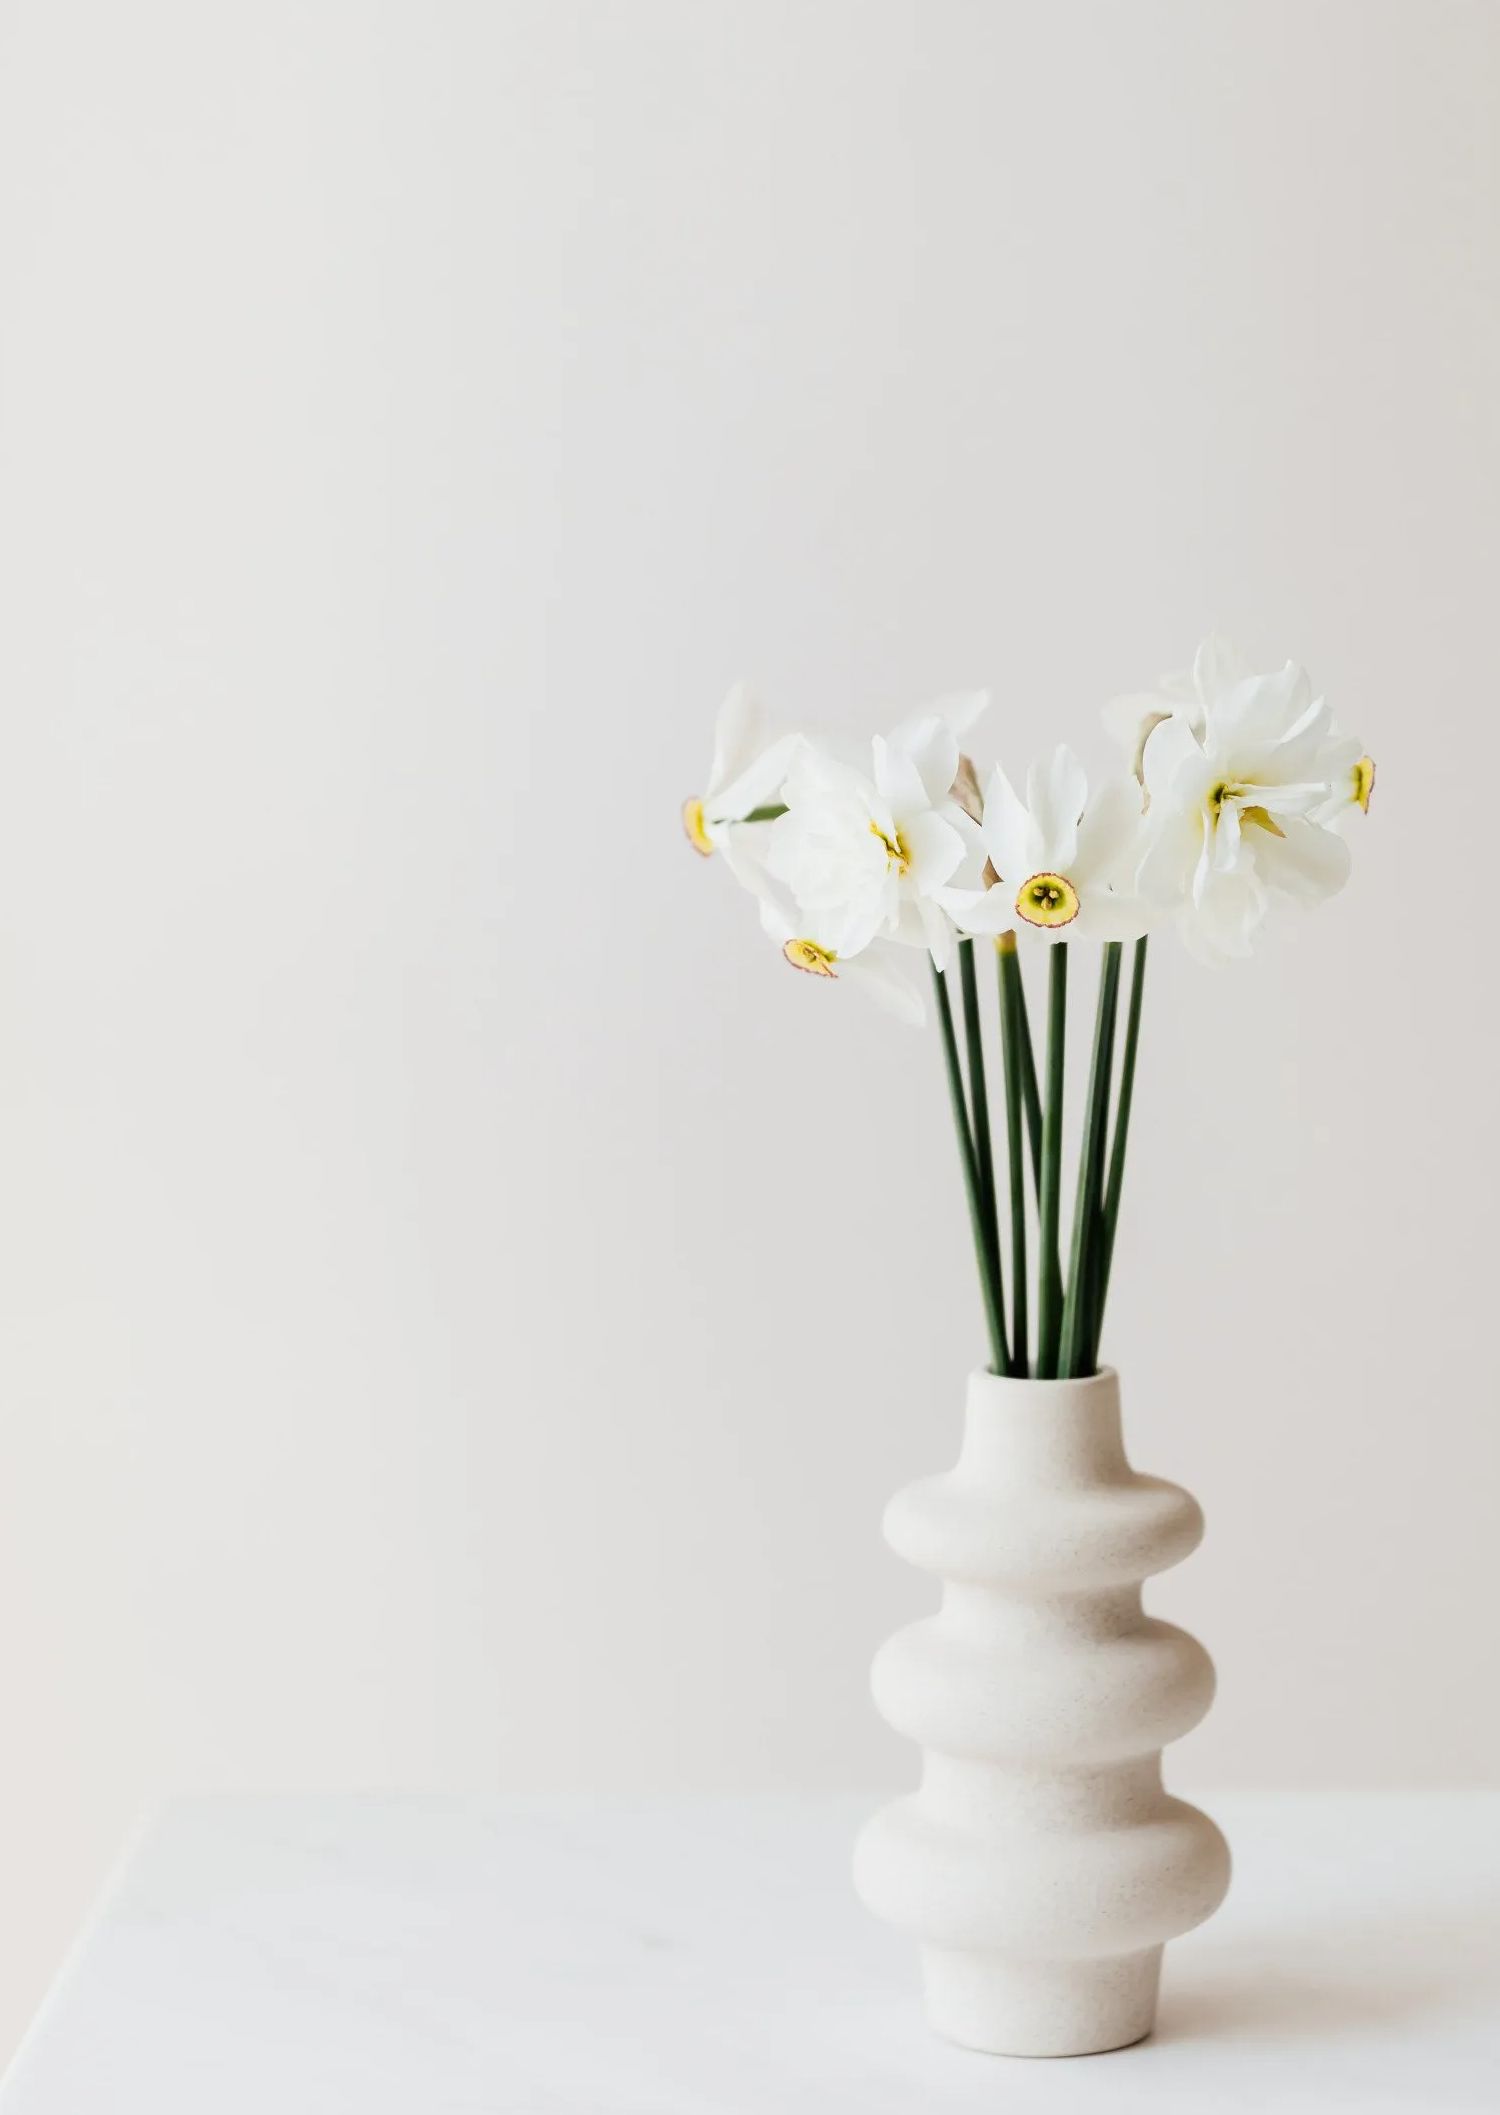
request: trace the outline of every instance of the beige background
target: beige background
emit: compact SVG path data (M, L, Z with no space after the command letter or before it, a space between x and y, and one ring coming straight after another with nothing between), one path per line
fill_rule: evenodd
M935 1044L781 969L723 873L695 864L676 832L727 679L751 670L789 715L856 728L957 683L995 686L985 758L1070 732L1097 756L1096 704L1180 661L1215 619L1263 657L1301 657L1381 761L1350 894L1243 971L1215 976L1157 950L1110 1353L1125 1372L1137 1458L1195 1487L1212 1521L1205 1551L1156 1594L1220 1659L1220 1704L1181 1754L1181 1782L1463 1784L1496 1778L1495 1618L1495 584L1500 567L1500 9L1490 5L710 5L11 3L0 9L0 1697L0 2027L19 2026L133 1815L176 1786L894 1784L911 1765L864 1699L871 1646L928 1593L878 1543L883 1497L948 1454L980 1328Z

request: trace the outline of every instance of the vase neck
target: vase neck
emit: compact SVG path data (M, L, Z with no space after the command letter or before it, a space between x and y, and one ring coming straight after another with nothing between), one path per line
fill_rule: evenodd
M983 1477L1028 1486L1083 1487L1114 1480L1130 1473L1122 1441L1118 1381L1112 1368L1087 1378L1061 1381L1030 1381L977 1372L970 1377L960 1468Z

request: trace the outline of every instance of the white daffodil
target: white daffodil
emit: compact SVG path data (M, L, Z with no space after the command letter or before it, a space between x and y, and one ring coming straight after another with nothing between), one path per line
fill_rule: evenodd
M1138 877L1141 893L1163 907L1177 909L1184 939L1193 951L1212 959L1244 954L1273 894L1313 903L1335 892L1348 876L1348 845L1312 818L1325 807L1331 791L1325 760L1331 731L1327 706L1313 697L1304 671L1290 663L1277 674L1212 681L1199 687L1200 712L1173 714L1154 725L1143 745L1142 772L1147 799L1147 846Z
M731 853L738 877L758 900L762 927L778 946L786 962L802 973L849 985L907 1023L920 1027L926 1018L922 999L899 965L898 949L890 940L870 937L863 915L842 914L836 909L809 910L800 905L789 888L768 870L763 857L764 837L752 844L744 832L738 832Z
M798 752L783 792L787 813L772 824L767 843L766 869L789 893L799 916L842 956L856 956L878 937L927 948L940 968L947 966L954 942L953 926L938 897L947 887L977 886L985 855L977 827L955 793L962 790L959 732L983 707L983 699L956 701L915 716L886 738L875 738L869 774L806 745Z
M727 848L734 826L770 817L757 817L757 811L767 807L780 812L780 790L802 739L796 732L771 735L759 697L743 682L732 687L718 713L712 762L706 793L682 804L683 827L694 849L704 857Z
M1048 941L1093 938L1109 940L1136 936L1146 928L1150 913L1129 886L1141 849L1141 793L1137 783L1123 774L1105 783L1091 798L1084 769L1070 748L1062 746L1030 769L1024 803L1001 768L996 766L985 788L981 829L992 885L979 891L948 889L940 899L963 931L982 935L1029 929Z

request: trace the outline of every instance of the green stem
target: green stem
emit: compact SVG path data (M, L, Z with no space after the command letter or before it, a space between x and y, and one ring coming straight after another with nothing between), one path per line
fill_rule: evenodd
M1134 944L1131 983L1107 1184L1104 1197L1093 1349L1096 1354L1108 1291L1120 1205L1133 1094L1147 954L1147 936L1143 935Z
M933 963L932 970L954 1122L958 1142L991 1347L993 1372L1005 1374L1009 1369L1003 1317L996 1295L996 1286L986 1247L980 1189L950 1000L944 976Z
M1013 929L997 936L996 945L1003 986L1013 987L1018 1027L1017 1034L1018 1056L1035 1189L1040 1203L1042 1172L1043 1114L1024 986L1017 949L1017 937Z
M1087 1286L1086 1326L1087 1332L1082 1370L1086 1375L1098 1371L1098 1345L1102 1312L1103 1224L1102 1204L1094 1215L1090 1238Z
M787 806L782 803L771 803L754 808L746 813L742 820L751 823L765 822L775 820L787 813Z
M999 1231L997 1189L983 1043L983 1036L973 942L966 939L959 943L958 952L965 1027L972 1137L985 1236L996 1297L1004 1328L1005 1286ZM1007 1360L1001 1371L1010 1370L1009 1342L1007 1337Z
M1043 1176L1043 1114L1020 960L1016 951L1014 931L1001 935L997 941L1003 975L1007 975L1013 984L1019 1027L1019 1046L1024 1104L1036 1198L1040 1210ZM1041 1255L1040 1264L1052 1277L1055 1312L1060 1314L1062 1306L1061 1274L1056 1242Z
M1109 942L1103 948L1088 1100L1080 1149L1069 1269L1058 1369L1060 1377L1078 1377L1093 1369L1089 1362L1092 1315L1095 1307L1093 1269L1098 1250L1103 1170L1122 947L1120 942Z
M1043 1126L1042 1107L1019 958L1015 955L1013 977L1019 1026L1019 1038L1025 1109L1035 1184L1040 1198Z
M1057 1375L1061 1313L1061 1281L1058 1261L1067 989L1067 943L1055 943L1049 950L1047 1085L1043 1124L1039 1240L1039 1300L1037 1376L1049 1379Z
M1026 1248L1026 1179L1022 1133L1024 1090L1021 1040L1024 1017L1024 995L1014 933L1008 933L997 940L1002 1040L1006 1099L1007 1141L1011 1221L1011 1277L1012 1287L1011 1346L1013 1370L1020 1378L1028 1375L1029 1348L1028 1283Z

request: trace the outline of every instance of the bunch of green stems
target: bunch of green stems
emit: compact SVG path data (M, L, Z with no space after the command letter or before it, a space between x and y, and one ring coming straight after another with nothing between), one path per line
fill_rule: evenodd
M962 1058L947 975L933 971L942 1040L991 1350L991 1370L1000 1375L1046 1379L1092 1375L1096 1370L1120 1205L1135 1071L1147 946L1144 936L1134 946L1123 1050L1116 1079L1115 1053L1123 943L1103 944L1088 1090L1082 1125L1071 1231L1064 1256L1061 1213L1065 1052L1070 945L1060 942L1049 946L1045 1080L1038 1077L1015 933L1005 933L995 942L1005 1106L1005 1159L1008 1176L1009 1270L1005 1264L1001 1234L1001 1187L986 1079L985 1028L973 940L960 941L957 962L963 1029ZM1028 1267L1028 1159L1036 1222L1034 1301Z

